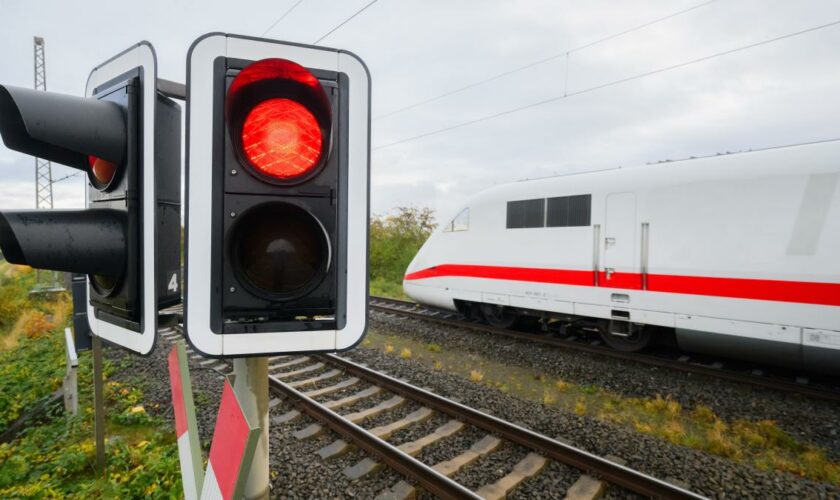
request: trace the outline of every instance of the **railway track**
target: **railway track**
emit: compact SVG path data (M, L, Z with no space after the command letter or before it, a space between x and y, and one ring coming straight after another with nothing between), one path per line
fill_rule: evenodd
M317 355L306 361L313 364L295 369L287 364L298 362L298 357L284 363L289 371L282 371L270 377L270 388L288 398L306 413L375 457L414 481L425 490L445 498L501 498L521 481L538 473L550 459L580 470L587 474L580 484L597 483L593 476L641 495L663 498L703 498L694 493L578 448L513 424L335 355ZM448 478L473 458L492 451L503 439L532 451L509 474L495 483L484 486L476 491L469 490ZM411 454L457 430L465 424L479 429L487 434L471 448L454 459L430 466L412 458ZM346 415L341 415L335 410L365 395L365 389L348 398L318 402L315 398L340 389L353 380L365 381L372 387L387 391L394 396L375 406ZM428 417L433 411L452 419L431 434L398 447L388 443L385 438L397 429ZM352 422L376 409L387 407L402 399L409 400L419 405L420 409L390 424L367 430ZM333 385L307 393L300 389L326 377L337 373L343 378ZM415 493L409 483L400 483L383 493L383 497L408 497ZM280 380L317 366L323 374L290 383Z
M466 329L481 333L501 335L512 338L624 360L647 364L656 367L694 373L745 384L836 402L840 402L840 388L833 385L815 384L803 376L782 377L772 375L772 369L760 368L752 368L748 370L730 368L726 362L704 360L700 362L694 361L687 355L676 356L672 353L631 353L614 350L597 342L593 343L574 336L559 338L547 333L541 334L493 327L477 321L467 319L461 314L424 306L411 302L381 297L371 297L369 305L374 310Z
M369 456L343 472L351 478L359 479L383 466L391 468L406 478L380 493L379 498L411 498L422 490L443 498L473 498L500 499L524 481L539 474L551 460L580 471L580 477L567 493L574 498L592 498L610 485L647 497L697 499L703 496L622 465L619 459L601 457L556 439L545 436L335 355L297 355L272 357L269 361L269 387L273 397L270 407L276 406L282 398L296 409L272 418L272 424L285 424L300 418L304 413L316 422L297 430L294 435L299 439L308 439L319 435L328 429L342 437L318 451L317 461L341 455L353 446L362 450ZM451 478L477 460L495 452L504 443L510 443L529 450L526 456L510 468L508 474L494 482L473 490ZM430 465L415 458L422 450L466 429L472 427L484 435L468 449L462 450L452 459ZM399 446L389 443L388 438L396 432L429 420L434 415L445 417L446 422L427 435ZM393 412L406 404L417 406L415 411L382 425L371 428L361 426L366 420ZM189 356L203 367L228 375L233 370L226 361L204 358L188 347ZM161 329L161 337L174 343L184 337L179 327Z

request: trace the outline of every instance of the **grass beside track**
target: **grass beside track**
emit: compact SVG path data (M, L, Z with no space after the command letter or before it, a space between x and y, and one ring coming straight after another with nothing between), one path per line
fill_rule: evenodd
M82 353L79 357L78 377L80 394L79 416L66 416L62 407L54 410L9 443L0 444L0 498L139 498L148 497L179 498L182 494L177 447L171 424L149 415L142 404L143 395L138 382L129 384L111 381L105 386L107 425L106 436L107 480L96 477L94 472L95 452L93 421L91 353ZM34 282L32 269L0 263L0 433L29 408L60 387L65 368L64 327L69 324L72 308L68 297L60 294L38 299L29 297L28 290ZM106 379L117 367L105 362Z
M409 298L404 294L402 284L401 282L392 281L384 278L375 278L370 280L370 296L384 297L389 298L403 300L409 300Z
M676 401L658 396L652 399L626 397L593 385L579 385L545 375L533 367L509 366L474 354L448 350L437 344L425 344L408 338L385 334L372 328L361 346L365 348L380 350L386 354L416 361L434 369L456 374L474 383L486 385L518 397L573 412L580 416L584 416L631 428L641 433L656 436L671 442L767 470L784 471L815 480L840 485L840 464L830 461L822 450L810 444L801 442L783 431L771 420L754 421L746 420L724 421L709 408L701 405L686 409Z

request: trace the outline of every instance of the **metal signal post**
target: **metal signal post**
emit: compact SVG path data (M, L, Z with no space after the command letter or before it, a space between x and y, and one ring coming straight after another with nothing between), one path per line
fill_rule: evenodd
M245 491L245 498L266 498L268 494L268 411L267 354L346 350L360 341L367 328L367 299L370 79L362 60L344 51L213 32L198 39L189 50L187 73L187 158L184 328L190 344L209 357L234 357L235 391L245 413L262 427Z

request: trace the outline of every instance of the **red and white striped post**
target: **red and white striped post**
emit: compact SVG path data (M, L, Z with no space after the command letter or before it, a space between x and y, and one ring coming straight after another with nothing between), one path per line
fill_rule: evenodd
M175 422L184 495L186 500L197 500L199 492L201 492L204 475L202 468L202 455L199 444L199 439L189 369L184 342L178 342L172 349L168 356L168 362Z
M201 500L230 500L242 498L256 447L260 434L260 428L247 416L235 394L229 380L225 380L222 397L211 446L208 465L201 495Z

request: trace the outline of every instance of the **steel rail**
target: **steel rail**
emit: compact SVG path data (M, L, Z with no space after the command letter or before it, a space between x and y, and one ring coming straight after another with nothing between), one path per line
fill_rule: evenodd
M442 498L465 499L481 499L477 494L385 441L375 436L363 428L353 423L274 377L269 376L269 388L292 398L307 414L349 440L363 450L379 458L383 463L412 480L425 490Z
M552 459L570 466L595 474L609 482L639 494L658 498L701 499L705 497L643 473L479 411L332 354L314 355L353 375L440 412L543 454ZM387 442L348 420L275 377L269 375L269 389L290 398L308 415L349 440L359 448L380 459L384 464L414 481L423 489L441 498L480 499L479 495Z
M370 302L370 308L384 312L394 313L447 325L465 328L485 333L497 334L520 340L526 340L552 346L570 348L576 350L633 362L638 362L658 367L699 374L734 382L742 383L834 402L840 402L840 391L834 389L813 387L793 382L765 377L665 358L649 354L624 352L609 348L554 338L549 336L516 331L463 320L443 318L421 312L386 306ZM395 299L377 297L371 297L371 299L383 303L391 303L405 306L424 307L414 303Z
M599 476L609 482L642 495L659 498L686 499L701 499L705 497L648 475L598 456L576 447L558 441L435 394L335 355L326 354L319 357L355 376L368 381L394 393L408 398L430 408L543 454L556 461Z

